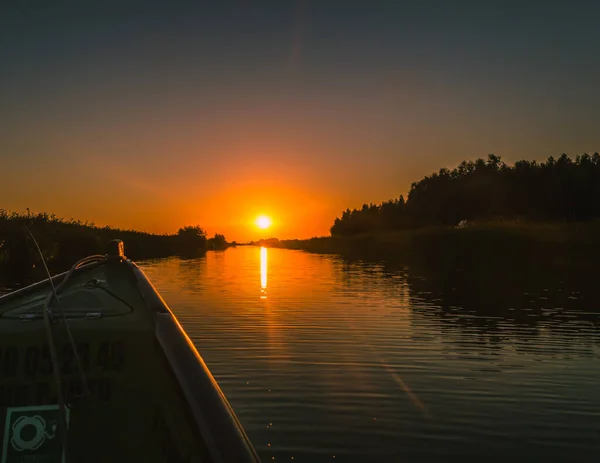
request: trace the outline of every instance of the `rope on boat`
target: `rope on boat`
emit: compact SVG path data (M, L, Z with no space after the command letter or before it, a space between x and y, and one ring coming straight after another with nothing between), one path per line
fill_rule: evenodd
M75 270L86 264L105 259L105 256L97 255L93 255L79 260L70 268L66 276L56 288L52 284L53 290L46 299L44 306L50 310L50 306L53 298L56 300L62 319L65 325L69 340L70 345L73 352L77 368L81 378L83 391L83 396L89 396L90 392L79 354L76 347L74 339L62 307L58 298L58 294L62 288L64 288ZM44 262L44 259L40 252L41 257ZM45 261L43 265L47 268ZM48 271L49 278L52 279Z
M67 332L71 349L72 349L78 370L81 377L83 392L83 396L89 396L90 392L86 378L79 355L69 325L58 296L58 292L64 287L77 268L96 261L105 259L105 256L97 255L89 256L78 261L70 268L65 277L59 285L55 286L51 275L42 252L35 237L28 227L25 227L31 237L40 257L49 281L52 290L46 299L42 310L45 328L48 341L53 370L53 374L58 400L60 418L58 421L58 430L57 434L61 437L62 447L67 454L66 442L67 438L66 411L66 406L63 392L57 351L51 324L53 318L53 314L51 308L51 304L54 298L56 302Z
M63 394L57 352L51 325L51 321L52 313L48 302L54 295L58 301L56 288L53 281L45 260L36 239L29 228L25 227L32 239L40 256L51 286L52 292L45 302L42 310L46 334L48 340L51 359L53 370L53 376L56 388L59 408L58 433L62 440L62 448L66 449L66 416L64 396Z

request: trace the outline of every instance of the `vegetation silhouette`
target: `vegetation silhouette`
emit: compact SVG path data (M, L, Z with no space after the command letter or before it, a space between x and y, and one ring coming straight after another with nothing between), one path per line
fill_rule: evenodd
M29 209L25 215L0 209L0 277L6 282L26 282L45 277L39 267L39 257L25 229L29 228L35 237L50 268L53 272L65 270L77 260L88 255L105 253L104 247L110 240L118 238L125 242L127 256L136 260L140 259L164 257L176 255L191 257L205 253L209 246L205 231L200 226L187 226L182 228L175 234L154 234L133 230L126 230L109 227L99 227L92 223L72 219L66 220L53 214L43 213L32 213ZM220 249L227 244L224 235L214 235Z
M285 247L284 244L290 241L283 240L281 241L277 238L268 238L266 239L261 239L255 242L251 242L251 244L259 246L270 247Z
M364 204L360 209L346 210L335 220L331 230L331 236L349 236L384 231L412 229L435 226L455 226L465 222L502 219L541 222L568 222L587 221L600 218L600 154L580 154L573 159L564 153L557 159L550 157L544 162L520 160L511 166L504 163L499 156L490 154L487 160L464 161L452 170L444 168L412 184L407 199L402 196L379 204Z
M206 233L200 226L186 226L179 229L177 235L176 244L177 254L187 257L198 255L206 251L207 249L207 240Z
M227 249L230 245L226 240L225 236L222 234L215 234L214 237L207 240L207 250L222 250ZM234 246L233 242L230 246Z

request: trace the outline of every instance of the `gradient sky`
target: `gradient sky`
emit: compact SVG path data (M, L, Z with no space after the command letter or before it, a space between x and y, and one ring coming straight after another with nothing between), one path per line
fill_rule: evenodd
M289 238L327 234L333 220L344 208L390 199L408 191L411 182L439 168L495 152L507 161L600 151L600 1L333 1L291 2L276 0L195 2L21 1L0 5L0 208L22 211L26 208L116 226L158 232L175 232L181 225L198 224L231 240L255 239L265 235ZM252 222L260 212L271 216L275 224L268 233L258 231Z

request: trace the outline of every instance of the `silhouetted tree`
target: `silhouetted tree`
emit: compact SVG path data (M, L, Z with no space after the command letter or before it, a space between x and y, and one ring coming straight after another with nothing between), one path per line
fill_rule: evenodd
M228 244L224 235L220 234L215 234L214 237L207 240L207 249L210 250L223 250L227 248Z
M180 253L186 255L194 255L205 252L207 248L207 243L206 232L199 226L185 226L187 227L180 228L177 234L177 240Z

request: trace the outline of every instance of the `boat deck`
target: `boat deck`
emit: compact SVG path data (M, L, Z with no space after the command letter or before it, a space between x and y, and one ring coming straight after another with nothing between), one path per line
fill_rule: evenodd
M129 266L121 262L109 262L79 271L71 277L59 296L81 363L82 375L63 320L52 323L65 401L68 406L68 427L66 451L69 462L105 462L109 461L180 462L212 461L206 439L202 435L170 362L156 336L156 312L150 309ZM0 298L0 427L2 451L1 462L60 462L60 438L57 434L58 403L49 346L41 309L51 287L43 284ZM91 394L84 395L84 380Z

